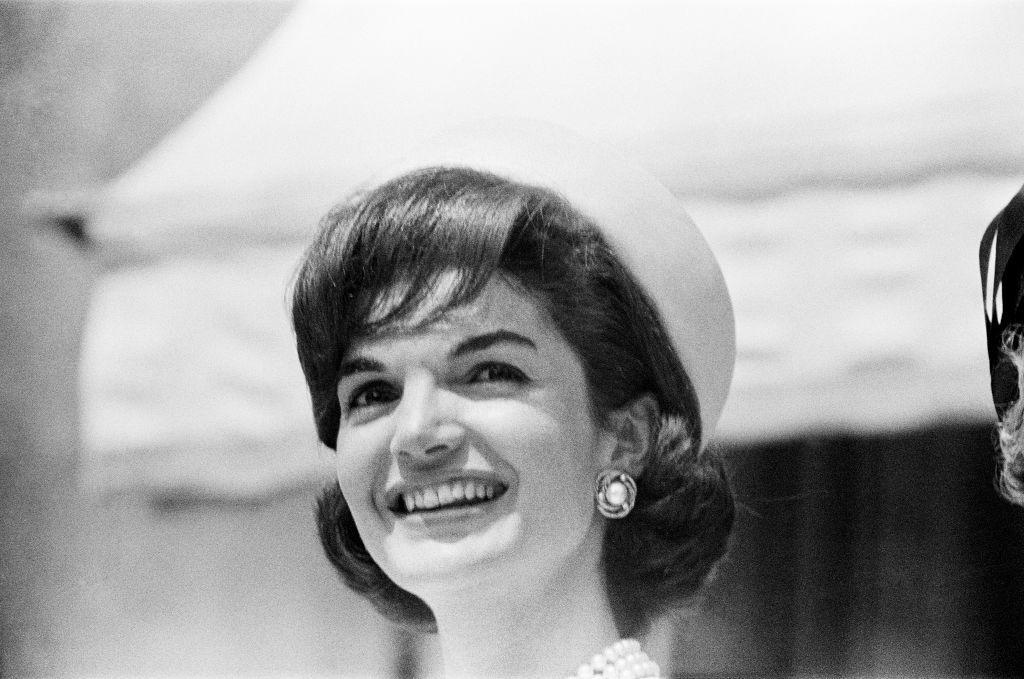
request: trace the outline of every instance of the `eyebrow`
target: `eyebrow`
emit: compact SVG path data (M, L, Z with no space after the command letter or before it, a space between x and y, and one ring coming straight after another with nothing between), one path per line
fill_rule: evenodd
M507 343L523 346L536 350L536 344L528 338L518 333L505 329L495 331L473 336L461 342L449 352L449 358L457 358L467 354L487 349L496 344ZM386 367L379 361L362 356L357 356L343 362L339 369L339 379L361 372L386 372Z
M357 356L357 357L344 361L339 368L339 379L361 372L386 372L385 366L378 361L364 357Z
M527 337L506 329L502 329L468 338L455 347L449 354L452 359L472 352L484 350L496 344L503 343L508 343L520 345L537 350L536 344Z

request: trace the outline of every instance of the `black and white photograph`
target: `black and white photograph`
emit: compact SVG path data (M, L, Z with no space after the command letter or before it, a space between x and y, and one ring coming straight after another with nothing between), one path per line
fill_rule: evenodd
M0 0L0 677L326 677L392 679L1005 678L1024 677L1024 8L1022 0L676 0Z

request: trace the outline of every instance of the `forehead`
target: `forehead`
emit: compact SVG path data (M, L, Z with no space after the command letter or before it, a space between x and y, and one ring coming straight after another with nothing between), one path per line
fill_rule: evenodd
M355 340L346 355L401 339L412 339L430 334L449 336L454 341L478 333L501 329L508 329L546 339L563 340L555 325L535 298L500 277L494 277L486 284L480 294L465 304L448 309L438 315L438 310L447 306L451 291L457 281L456 274L445 273L426 295L423 302L410 314L383 327ZM384 318L405 291L397 290L378 302L373 315L376 319Z

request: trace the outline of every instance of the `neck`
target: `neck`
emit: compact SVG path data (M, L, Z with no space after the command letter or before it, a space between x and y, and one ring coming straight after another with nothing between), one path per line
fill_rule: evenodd
M424 596L435 615L447 676L452 679L467 677L530 677L563 676L575 672L577 667L618 637L605 592L597 549L584 549L580 553L594 556L568 560L561 569L543 579L532 573L504 579L499 587L482 583L458 590Z

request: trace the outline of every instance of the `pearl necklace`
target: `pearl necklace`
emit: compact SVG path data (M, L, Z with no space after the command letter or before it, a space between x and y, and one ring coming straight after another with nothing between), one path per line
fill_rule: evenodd
M589 662L581 665L575 674L567 679L660 679L660 669L657 664L649 658L635 638L618 641L607 647L600 653L594 655Z

